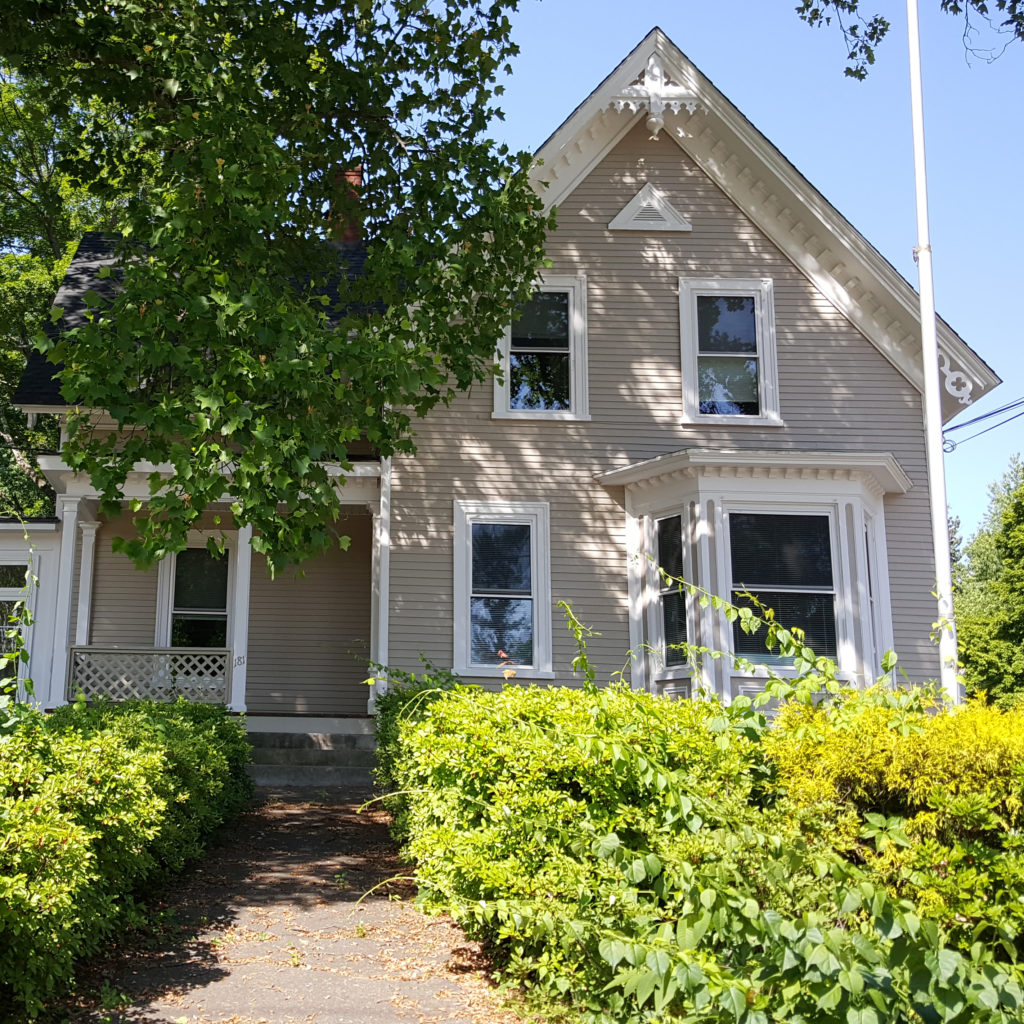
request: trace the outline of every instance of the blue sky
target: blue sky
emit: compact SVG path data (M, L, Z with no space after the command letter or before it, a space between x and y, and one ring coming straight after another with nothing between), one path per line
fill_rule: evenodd
M901 0L867 0L868 8L886 14L893 26L865 83L843 76L845 51L838 31L814 31L796 17L793 0L676 0L672 3L565 0L525 0L512 23L521 51L501 102L507 119L495 127L495 135L517 149L535 150L653 26L659 25L705 74L916 287L917 274L911 251L916 243L905 11ZM965 56L962 21L940 13L938 0L920 0L932 240L937 310L1005 381L999 388L961 414L957 422L1024 396L1024 65L1024 46L1017 43L993 64ZM969 534L987 507L987 485L1004 471L1012 453L1024 451L1024 418L966 443L946 457L948 501Z

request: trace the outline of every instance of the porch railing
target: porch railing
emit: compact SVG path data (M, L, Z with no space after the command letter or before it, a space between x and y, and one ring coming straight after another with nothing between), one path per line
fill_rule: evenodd
M95 646L72 646L70 652L66 696L71 701L80 691L88 699L103 696L116 702L136 698L171 702L179 697L202 703L226 704L228 700L232 655L231 650L202 648L118 648Z

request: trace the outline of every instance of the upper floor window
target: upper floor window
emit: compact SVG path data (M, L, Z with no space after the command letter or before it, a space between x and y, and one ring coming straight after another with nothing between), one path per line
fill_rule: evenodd
M680 309L684 418L690 422L713 422L775 424L780 423L778 397L773 292L771 280L697 280L680 278Z
M522 304L502 343L499 355L503 380L495 378L494 417L588 419L586 320L586 281L584 277L568 277L547 275L529 300Z

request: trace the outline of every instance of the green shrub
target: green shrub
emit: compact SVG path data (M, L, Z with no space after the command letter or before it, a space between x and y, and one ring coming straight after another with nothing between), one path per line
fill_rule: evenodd
M845 698L813 710L808 700L783 713L779 734L742 698L727 708L712 700L674 702L616 686L578 690L512 687L496 693L460 688L437 693L397 719L397 736L388 741L389 778L404 800L403 832L427 901L447 908L472 932L496 945L507 975L572 1003L592 1021L719 1021L734 1024L935 1023L1008 1024L1024 1017L1024 988L1011 920L986 920L984 940L962 945L963 927L929 908L924 887L902 884L919 867L886 859L886 852L915 848L922 859L940 840L967 857L971 844L990 841L991 814L1017 829L1020 763L1007 731L987 720L937 713L931 696L919 693L864 700L860 712ZM923 801L934 827L911 838L903 832L892 777L904 780L904 801ZM1009 851L1015 839L991 850L1004 892L1019 902L1023 891ZM872 738L858 751L856 727L833 728L835 751L816 724L858 718ZM933 798L929 785L962 770L966 781ZM1007 741L995 757L1010 759L995 770L985 745L995 733ZM817 756L834 765L834 777L798 767ZM985 807L967 813L986 776L992 780ZM979 875L974 897L979 904L995 892ZM857 753L865 769L842 776L845 760Z
M188 859L198 856L214 828L246 806L252 790L244 769L251 753L242 727L221 709L179 702L171 705L136 702L63 707L49 716L32 715L0 747L0 1007L11 1006L17 1020L37 1013L44 999L70 981L76 959L99 949L132 909L131 894L142 884L179 869Z

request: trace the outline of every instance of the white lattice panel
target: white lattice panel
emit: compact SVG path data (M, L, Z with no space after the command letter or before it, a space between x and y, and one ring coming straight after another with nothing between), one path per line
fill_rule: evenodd
M187 648L163 650L143 649L71 648L68 699L73 699L81 691L87 699L103 696L115 701L146 699L158 701L173 701L180 697L202 703L227 704L230 651Z

